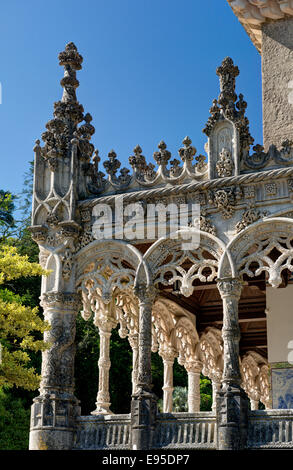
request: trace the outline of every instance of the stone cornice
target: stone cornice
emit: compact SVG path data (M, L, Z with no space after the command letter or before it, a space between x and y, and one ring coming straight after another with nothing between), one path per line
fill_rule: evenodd
M150 199L158 197L159 198L174 196L179 196L193 192L210 190L214 189L260 182L270 181L282 178L293 178L293 167L276 169L254 173L244 174L237 176L222 178L200 182L192 182L188 184L184 184L171 187L159 187L147 190L138 191L120 194L101 196L101 197L79 201L78 205L80 210L83 210L88 207L92 207L98 203L110 204L115 202L115 200L123 198L123 202L128 203L138 201L146 201Z
M235 14L247 32L256 48L261 52L262 41L261 36L261 31L262 25L266 22L283 19L287 17L293 16L293 0L227 0Z

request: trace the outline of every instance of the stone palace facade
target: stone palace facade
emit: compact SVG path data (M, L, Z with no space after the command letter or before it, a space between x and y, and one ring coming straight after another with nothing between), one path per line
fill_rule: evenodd
M76 89L79 84L76 76L83 59L72 42L59 55L59 62L64 68L62 99L54 104L54 116L46 125L46 130L35 146L34 188L31 233L40 250L40 264L51 272L42 282L41 302L45 318L52 326L44 337L52 346L43 353L41 387L32 407L30 439L30 449L220 449L293 448L293 359L290 350L293 344L293 0L230 0L229 4L262 55L264 143L256 145L250 133L244 97L236 94L236 80L240 70L228 56L217 69L220 85L219 97L213 101L205 128L207 157L198 154L189 137L184 137L178 158L172 158L165 142L159 143L153 162L147 163L140 146L135 147L128 161L132 169L122 168L115 151L110 152L101 172L100 158L91 141L94 130L91 117L77 100ZM96 406L90 416L81 416L79 404L74 392L75 321L78 314L98 327L100 339L99 379ZM111 331L118 326L121 338L127 338L133 351L132 396L129 414L112 414L109 392L109 380ZM174 413L172 409L173 366L175 359L186 369L188 376L188 412ZM132 239L116 231L113 237L99 236L101 221L107 234L119 225L129 228L133 223L133 207L139 207L143 221L149 207L157 207L160 216L153 212L149 228L144 222L139 226L141 237ZM162 357L164 366L163 413L158 413L156 399L152 391L151 352L156 352ZM213 403L212 412L200 412L200 373L212 379ZM173 233L175 207L183 208L184 223ZM159 217L166 215L167 233L158 237ZM200 207L199 217L192 217L194 207ZM190 239L200 240L197 244L185 243Z

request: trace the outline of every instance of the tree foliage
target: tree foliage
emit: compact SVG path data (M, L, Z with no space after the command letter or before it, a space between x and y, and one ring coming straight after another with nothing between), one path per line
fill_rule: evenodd
M30 409L26 404L23 398L13 396L10 391L5 391L0 389L0 450L28 450L29 433Z
M6 287L9 282L16 279L39 275L46 273L39 264L30 262L27 256L20 255L15 247L2 245L0 248L0 332L1 352L0 375L0 387L4 385L7 387L16 386L31 390L38 388L40 378L33 367L29 367L30 359L28 351L37 351L44 350L47 346L42 339L36 339L35 334L37 332L42 333L50 327L39 317L37 308L32 308L22 303L24 299L10 290Z
M15 209L14 201L16 197L9 192L0 189L0 242L3 242L7 238L10 233L11 235L11 230L15 228L15 221L13 216L13 212Z

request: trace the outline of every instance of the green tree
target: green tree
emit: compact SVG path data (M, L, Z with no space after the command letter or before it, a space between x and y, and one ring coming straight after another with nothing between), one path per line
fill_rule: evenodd
M0 387L4 385L7 387L15 386L24 388L30 390L36 389L39 384L40 378L33 367L28 367L30 360L28 351L40 351L45 349L47 345L41 339L37 340L34 334L36 332L44 333L50 326L37 315L37 308L32 308L22 304L22 298L5 287L4 287L9 281L25 277L46 274L39 264L35 263L30 263L27 256L19 255L15 247L2 245L0 248L0 334L1 352L0 375Z
M15 228L15 221L13 216L13 212L15 208L14 201L16 197L9 192L0 189L0 242L3 242L11 234L11 230Z
M30 409L23 398L15 398L10 392L0 389L0 450L27 450L28 448L29 435Z
M212 387L211 380L201 375L200 381L200 385L201 405L201 411L211 411L212 407Z

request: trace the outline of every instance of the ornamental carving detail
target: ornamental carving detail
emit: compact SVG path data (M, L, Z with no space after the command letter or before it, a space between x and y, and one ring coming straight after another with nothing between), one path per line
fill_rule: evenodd
M201 211L200 220L200 230L206 232L207 232L215 236L216 234L216 228L207 215L207 212L204 210Z
M224 148L223 148L219 156L218 160L216 164L216 170L218 174L219 177L227 177L232 176L233 172L233 167L234 167L232 158L231 153L228 149Z
M238 233L253 223L269 215L269 211L262 211L252 206L244 212L241 219L236 225L236 233Z
M215 206L221 212L223 219L227 219L231 218L234 214L235 208L237 201L237 197L238 193L235 190L235 188L225 188L217 190L210 192L210 198L209 202Z

